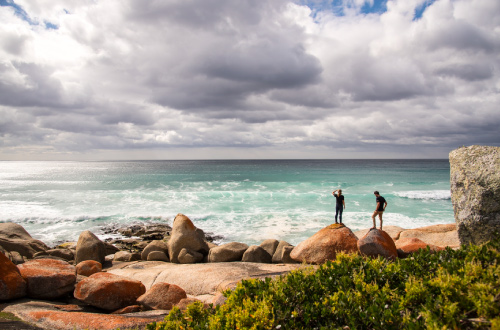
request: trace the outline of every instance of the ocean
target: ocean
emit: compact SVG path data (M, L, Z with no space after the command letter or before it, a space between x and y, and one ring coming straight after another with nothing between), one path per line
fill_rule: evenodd
M222 236L218 243L237 241L249 244L258 244L268 238L283 240L295 245L314 234L318 230L334 222L335 202L332 191L339 188L343 190L346 206L342 221L354 231L371 227L371 215L375 207L374 190L378 190L388 203L384 218L384 225L396 225L407 229L437 224L455 223L450 196L449 160L208 160L180 161L49 162L0 161L0 222L12 221L21 225L34 237L50 245L65 241L76 241L81 231L91 230L103 240L109 237L101 231L103 227L141 222L161 222L171 225L176 213L184 213L200 228L209 233Z

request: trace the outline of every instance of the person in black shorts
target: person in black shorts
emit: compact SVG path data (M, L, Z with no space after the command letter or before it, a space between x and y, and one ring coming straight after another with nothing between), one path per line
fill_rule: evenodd
M342 191L343 190L339 189L332 192L333 195L336 199L336 208L335 223L339 223L337 221L337 219L340 214L340 223L342 223L342 217L343 209L345 209L345 206L344 195L342 195ZM335 193L338 192L338 194Z
M374 194L376 197L376 209L373 214L372 216L373 224L373 228L376 228L376 221L375 219L378 214L380 221L380 230L382 230L382 226L383 222L382 219L382 215L385 210L385 209L388 204L384 197L380 196L379 192L375 190Z

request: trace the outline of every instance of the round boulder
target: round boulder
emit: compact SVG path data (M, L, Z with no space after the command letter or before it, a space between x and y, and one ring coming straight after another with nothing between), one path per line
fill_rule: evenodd
M280 241L273 255L272 262L275 263L283 263L283 248L286 246L293 246L287 242L282 240L283 241Z
M76 280L76 272L75 267L62 260L46 259L39 259L26 262L23 264L18 266L21 275L27 283L27 296L31 298L40 299L52 299L61 297L73 291Z
M159 251L164 253L164 254L168 255L168 244L162 240L155 240L151 242L150 242L143 250L141 254L141 259L144 260L148 260L148 254L154 251Z
M395 244L398 253L398 257L404 258L422 249L426 249L428 246L432 252L437 251L444 250L444 248L437 246L425 243L425 242L417 238L411 237L407 237L396 241Z
M275 239L266 239L268 240L264 240L260 245L270 256L273 256L279 244L279 241Z
M21 226L15 223L9 222L5 223L0 223L0 245L6 250L10 252L14 251L19 253L22 256L30 259L38 252L45 251L49 249L47 245L40 241L32 238L28 232Z
M165 252L161 251L153 251L148 254L147 261L162 261L167 262L169 261L169 257L168 256Z
M178 286L173 284L163 283L157 283L151 287L148 291L137 299L137 303L149 309L166 310L170 310L175 304L179 303L182 299L187 298L186 292Z
M291 251L290 256L295 262L304 262L310 264L321 264L328 260L335 260L337 253L342 251L343 252L350 253L357 252L357 237L349 228L342 224L333 224L322 229L312 236L299 244Z
M185 248L183 248L180 252L178 256L179 263L184 264L192 264L197 263L202 261L204 257L201 253L194 251L189 250Z
M381 256L385 258L395 260L398 256L397 250L393 240L387 233L382 230L372 228L367 234L358 241L358 248L361 254L366 256L375 257Z
M138 253L133 253L126 251L119 251L114 254L114 256L113 260L116 261L128 262L141 260L141 255Z
M229 243L214 247L210 250L208 257L208 262L226 262L241 261L244 253L249 247L247 244L235 242Z
M94 274L78 283L73 294L75 298L88 304L106 310L113 311L135 304L138 297L145 293L145 287L141 282L117 275L102 272Z
M94 260L100 262L102 265L105 261L106 251L106 247L104 243L96 236L92 232L88 231L85 231L81 233L77 243L75 260L76 264L86 260Z
M86 260L81 262L76 265L76 271L77 275L87 276L87 277L102 271L102 264L94 260Z
M252 245L245 251L242 257L242 261L245 262L266 263L272 263L272 258L270 254L263 248L261 246L253 245Z
M26 282L21 275L19 269L2 253L0 253L0 300L7 300L20 298L25 296L27 291L27 286Z
M170 261L174 263L179 263L178 257L180 252L183 248L200 253L204 256L208 254L209 248L205 240L189 218L182 214L178 214L174 219L173 226L169 243L169 253Z

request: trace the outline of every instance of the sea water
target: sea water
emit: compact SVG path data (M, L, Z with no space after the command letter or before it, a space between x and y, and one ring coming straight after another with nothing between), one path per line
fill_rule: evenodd
M176 213L186 214L199 229L222 236L218 243L235 241L258 245L264 239L273 238L297 244L334 221L336 203L331 191L339 188L343 190L346 206L342 221L353 230L372 227L371 217L376 205L374 193L376 189L388 202L383 224L411 228L454 222L453 210L450 198L449 160L205 160L192 161L46 162L0 162L0 222L12 221L21 225L34 237L50 245L65 241L76 241L81 231L90 230L103 239L102 227L115 224L123 225L141 222L161 222L171 225Z

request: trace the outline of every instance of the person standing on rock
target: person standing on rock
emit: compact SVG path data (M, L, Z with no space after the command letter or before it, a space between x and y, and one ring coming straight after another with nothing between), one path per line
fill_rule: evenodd
M380 196L379 192L375 190L374 194L376 197L376 209L373 214L372 216L373 224L373 228L376 228L376 221L375 219L377 214L380 220L380 230L382 230L382 226L383 222L382 219L382 215L385 210L385 209L388 204L384 197Z
M345 206L344 195L342 195L342 190L340 189L338 189L332 192L332 193L335 198L336 198L336 208L335 223L338 223L337 218L338 220L338 216L340 216L340 222L342 225L342 217L343 209L345 209ZM338 193L338 194L336 193L337 191Z

